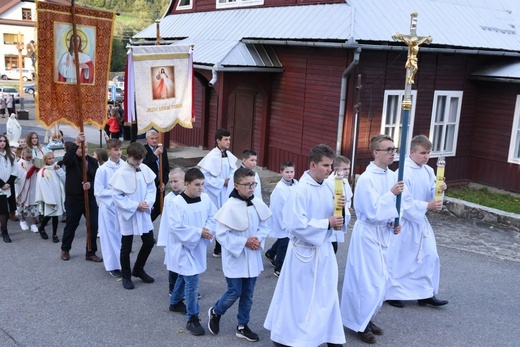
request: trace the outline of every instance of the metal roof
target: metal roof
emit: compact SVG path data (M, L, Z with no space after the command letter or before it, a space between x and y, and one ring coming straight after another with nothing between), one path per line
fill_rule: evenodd
M394 32L409 33L410 15L413 11L419 12L417 31L418 36L433 36L433 47L449 47L512 52L520 52L520 1L514 0L347 0L343 3L272 7L244 8L186 13L165 16L161 21L160 28L161 35L164 40L195 44L194 62L202 65L245 66L268 66L263 62L255 61L258 54L250 54L259 48L251 49L250 45L256 43L268 44L270 40L292 44L302 42L340 44L344 47L354 46L358 43L387 45L393 41L391 37ZM155 42L155 23L134 36L134 40L147 40Z
M503 81L508 81L513 82L520 83L520 62L513 62L511 63L505 63L493 65L477 71L473 72L470 76L476 79L488 80Z

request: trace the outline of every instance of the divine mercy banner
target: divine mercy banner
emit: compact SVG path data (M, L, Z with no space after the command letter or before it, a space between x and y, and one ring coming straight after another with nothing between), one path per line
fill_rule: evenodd
M89 9L75 6L76 36L73 32L71 6L55 4L41 1L37 1L37 35L38 57L36 69L37 79L36 111L38 120L48 127L60 122L66 122L76 127L80 127L80 123L90 123L102 127L106 118L107 102L107 84L110 67L113 29L115 13ZM76 62L73 46L74 41L78 47L78 61ZM79 76L76 76L76 64L79 64ZM77 84L78 78L80 82L79 92Z
M131 109L127 110L129 121L135 113L137 119L137 131L140 135L153 128L160 132L166 132L170 130L177 124L187 128L192 128L193 80L193 56L191 47L187 45L158 45L154 46L132 46L128 58L127 77L128 81L134 81L133 86L129 82L129 90L125 91L127 95L131 94L135 95L135 112ZM127 107L132 108L132 104L128 103Z

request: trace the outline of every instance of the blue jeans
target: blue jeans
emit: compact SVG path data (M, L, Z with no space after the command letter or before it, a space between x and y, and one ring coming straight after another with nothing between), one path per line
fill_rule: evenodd
M222 315L234 304L237 299L239 299L239 304L237 317L238 325L242 326L247 325L250 319L250 311L252 306L254 289L256 281L256 277L248 278L226 278L228 289L220 299L218 300L214 306L215 314Z
M185 296L185 303L187 311L186 318L187 316L188 321L192 315L198 316L199 314L198 294L199 290L199 274L188 276L181 275L179 274L175 283L174 289L170 297L170 304L174 305L180 302Z
M273 258L274 256L275 260L275 271L281 271L282 266L286 255L287 247L288 249L289 238L287 237L285 238L279 238L266 253L269 257Z

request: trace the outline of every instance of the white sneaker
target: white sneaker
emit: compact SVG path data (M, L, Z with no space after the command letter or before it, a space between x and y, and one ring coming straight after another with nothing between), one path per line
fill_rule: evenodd
M35 233L39 232L37 225L33 224L31 226L31 231Z
M20 228L25 231L28 230L29 230L29 226L27 225L26 221L22 220L20 222Z

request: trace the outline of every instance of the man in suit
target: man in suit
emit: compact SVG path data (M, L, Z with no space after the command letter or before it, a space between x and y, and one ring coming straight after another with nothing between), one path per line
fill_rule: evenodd
M155 183L157 189L156 198L151 214L152 223L161 213L160 208L160 200L161 192L164 192L165 184L160 182L159 166L159 159L162 155L163 168L162 166L163 180L168 178L169 170L169 166L167 153L163 150L163 146L158 144L158 133L154 130L149 130L146 134L146 140L147 144L145 146L147 153L142 163L146 165L156 174Z

